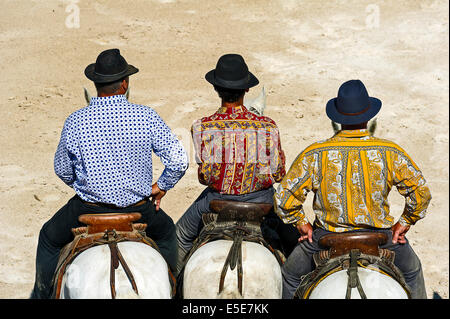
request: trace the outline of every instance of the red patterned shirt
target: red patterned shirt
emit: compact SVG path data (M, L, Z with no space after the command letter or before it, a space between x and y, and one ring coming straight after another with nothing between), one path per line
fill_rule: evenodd
M196 160L199 165L198 176L200 183L206 185L223 194L245 194L268 188L276 182L280 182L285 175L285 155L281 148L278 128L272 119L249 112L243 105L231 108L222 107L214 114L196 121L191 128L196 156Z

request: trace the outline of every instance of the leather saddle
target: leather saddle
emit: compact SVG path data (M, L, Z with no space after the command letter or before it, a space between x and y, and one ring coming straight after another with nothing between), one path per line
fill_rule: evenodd
M79 216L79 221L87 225L86 231L88 234L101 233L114 230L127 232L128 231L133 231L133 223L141 218L141 213L106 213L104 214L84 214Z
M357 249L364 254L376 256L380 255L379 246L387 243L387 234L379 232L362 232L350 232L327 234L319 239L319 246L329 249L329 257L332 258L344 255L349 254L351 250Z
M254 203L234 201L220 200L212 200L210 203L210 209L212 213L218 214L217 218L217 222L245 222L255 224L260 224L265 216L270 212L273 206L272 204L264 203Z

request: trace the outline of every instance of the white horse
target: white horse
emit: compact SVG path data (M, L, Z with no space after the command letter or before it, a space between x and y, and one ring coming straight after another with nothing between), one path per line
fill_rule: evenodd
M183 299L190 299L280 299L282 295L282 278L280 265L272 253L262 245L257 243L244 241L242 243L242 259L243 279L242 296L238 290L237 267L234 270L228 269L224 282L224 289L219 293L219 283L222 269L232 244L231 240L216 240L203 245L194 252L188 261L184 269L183 286Z
M203 216L205 226L202 231L187 258L187 261L181 274L182 278L182 294L184 299L280 299L282 295L282 283L281 264L284 257L277 251L271 251L268 243L263 239L260 227L261 220L272 208L272 204L254 204L215 200L210 203L211 212L216 213L217 217L210 219L207 214Z
M168 275L168 267L166 262L157 250L144 243L128 241L130 242L119 242L117 245L133 276L138 290L137 295L133 288L121 264L115 271L115 288L116 294L115 298L119 299L132 298L155 299L170 299L172 290L170 281ZM99 245L88 249L78 255L67 267L62 280L60 298L65 299L109 299L112 297L110 283L110 266L111 254L108 245Z

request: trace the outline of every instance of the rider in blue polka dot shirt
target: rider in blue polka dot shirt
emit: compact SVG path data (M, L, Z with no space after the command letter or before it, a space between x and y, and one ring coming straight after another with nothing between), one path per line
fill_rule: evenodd
M54 164L55 172L65 183L73 188L81 199L90 202L97 202L113 204L119 207L125 207L135 203L152 194L152 151L159 157L166 168L156 182L161 190L169 190L179 181L188 167L187 154L181 144L158 114L149 107L130 103L123 94L108 97L93 97L89 105L71 114L65 122L58 147L55 155Z
M176 229L172 218L160 208L161 198L181 179L188 167L187 153L171 130L154 110L147 106L130 103L125 96L129 85L129 76L138 72L137 68L128 64L117 49L109 49L99 54L96 61L86 67L85 74L96 86L98 96L91 98L89 105L74 112L65 121L54 159L55 172L63 182L74 189L75 195L49 220L43 225L40 231L36 257L36 271L35 284L30 298L42 299L54 297L53 280L61 249L75 238L71 229L85 225L79 223L79 216L83 214L112 213L125 213L136 212L141 214L141 218L135 222L147 224L146 235L153 240L172 271L176 270L177 254ZM152 156L154 152L160 159L166 168L154 183L152 171Z

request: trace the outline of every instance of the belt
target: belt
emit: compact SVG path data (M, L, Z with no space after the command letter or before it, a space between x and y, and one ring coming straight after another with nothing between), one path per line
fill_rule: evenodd
M135 207L140 206L148 202L148 198L146 198L136 203L126 207L120 207L113 204L103 203L97 203L89 202L82 200L81 201L85 204L93 206L109 208L118 209L123 209L131 207Z

